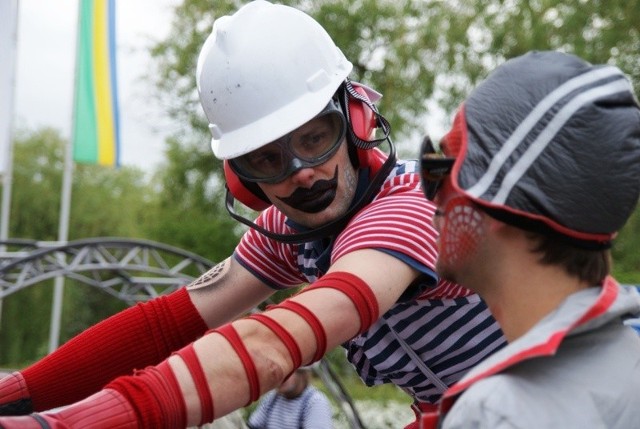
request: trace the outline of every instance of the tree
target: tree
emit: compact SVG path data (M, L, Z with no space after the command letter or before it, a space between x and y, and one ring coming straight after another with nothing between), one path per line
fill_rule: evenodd
M149 215L150 204L155 200L155 191L147 184L141 171L130 167L124 167L116 170L95 165L77 165L74 172L69 234L70 240L87 237L113 236L132 237L147 237L146 220ZM47 241L57 241L58 233L64 154L66 142L56 130L46 128L35 131L19 130L16 136L14 155L12 204L10 218L10 237ZM2 323L0 327L0 362L7 364L20 364L46 355L53 281L47 281L18 292L3 300ZM61 339L64 341L83 329L122 308L124 304L104 294L68 279L66 283Z
M434 100L439 107L451 112L475 84L499 63L530 50L556 49L574 53L592 62L616 64L640 86L640 62L636 59L640 47L640 31L636 24L640 18L640 2L636 0L591 1L581 0L567 3L559 0L461 0L446 2L431 0L358 0L286 1L280 2L300 8L316 18L327 30L354 65L352 78L371 85L386 95L380 102L380 109L390 119L396 138L401 140L424 132L425 115L430 113L427 101ZM152 51L158 67L153 79L172 115L190 128L207 134L195 91L195 68L199 49L210 31L215 17L234 12L244 1L185 0L176 9L172 29L166 39L155 44Z
M47 128L31 132L22 130L17 133L15 144L13 185L16 190L12 195L10 226L10 236L14 238L27 238L50 241L57 241L65 147L66 143L57 130ZM93 165L77 164L74 169L69 234L69 240L85 237L110 236L144 237L146 232L140 220L146 212L143 208L153 197L153 190L145 181L144 173L139 169L128 167L114 169Z
M181 144L173 137L167 141L167 159L155 176L155 181L162 191L158 196L151 212L155 216L150 222L149 237L157 241L181 247L213 261L221 261L230 255L239 240L242 229L227 213L224 207L224 191L219 185L219 179L211 172L216 161L210 150L206 152L197 149L195 144L189 144L183 139Z
M640 246L638 242L638 237L640 237L640 208L637 208L635 212L621 231L615 240L612 248L613 264L613 271L615 276L620 282L631 284L640 285Z
M284 0L279 3L295 6L315 17L327 30L354 66L351 77L381 91L385 95L379 104L380 110L391 122L394 140L401 142L400 151L415 157L419 138L427 131L437 140L459 104L474 86L501 62L529 51L554 49L576 54L594 63L616 64L635 82L636 94L640 89L640 31L637 23L640 19L640 0L578 0L571 2L556 0L455 0L446 2L434 0ZM173 118L184 126L181 136L170 144L175 156L181 151L205 157L207 161L197 172L201 186L222 183L220 163L211 157L206 122L197 99L195 74L198 52L211 30L215 18L233 12L247 2L235 0L185 0L176 7L171 30L167 37L153 45L151 52L157 63L150 79L158 89L159 96ZM436 114L440 111L447 113L443 124ZM629 226L621 234L620 240L633 229ZM189 185L184 181L183 192L189 192ZM614 255L620 259L621 253L614 248ZM625 262L623 270L632 268ZM622 247L635 246L629 242ZM191 176L186 170L183 177ZM635 281L640 283L640 274Z

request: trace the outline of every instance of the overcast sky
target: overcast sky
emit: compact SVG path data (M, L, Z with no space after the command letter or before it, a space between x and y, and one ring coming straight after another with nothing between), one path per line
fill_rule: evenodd
M14 103L14 127L33 129L43 126L52 126L62 131L64 137L69 138L72 118L72 108L78 4L79 0L18 0L19 6ZM160 109L147 94L149 88L140 81L149 60L146 48L150 39L156 40L168 34L172 8L180 0L118 0L116 4L117 59L121 130L121 164L141 167L147 170L158 164L163 158L164 137L170 130L166 120L162 118Z

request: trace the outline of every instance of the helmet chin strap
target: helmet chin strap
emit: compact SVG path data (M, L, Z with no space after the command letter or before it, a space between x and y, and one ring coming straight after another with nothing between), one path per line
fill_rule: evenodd
M254 229L266 237L282 242L292 244L297 244L314 241L320 239L332 236L341 231L356 213L372 200L394 166L396 162L396 148L391 140L387 135L386 140L389 146L389 154L387 159L368 185L364 193L350 209L342 216L326 224L311 230L297 233L287 234L278 234L270 231L260 226L236 213L234 207L235 199L227 186L226 193L226 208L232 218Z

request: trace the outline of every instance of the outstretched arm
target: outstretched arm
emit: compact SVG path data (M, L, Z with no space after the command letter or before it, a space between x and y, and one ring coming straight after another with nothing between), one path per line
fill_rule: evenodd
M230 258L218 265L188 286L170 294L129 308L97 324L76 336L52 353L24 370L0 380L0 415L26 414L32 411L42 411L74 402L96 392L117 376L132 374L134 370L158 364L172 353L203 335L210 328L218 326L236 317L265 299L272 291Z
M415 271L394 257L375 250L361 250L344 256L334 263L329 273L313 285L290 299L305 308L317 318L326 336L326 345L323 350L330 350L365 330L377 319L379 315L367 315L370 306L376 305L378 314L382 314L394 304L405 288L416 276ZM291 310L276 306L263 314L276 322L293 338L300 353L300 362L279 333L253 319L242 319L232 323L242 342L256 370L259 395L278 386L299 364L307 364L318 358L316 351L321 347L309 317ZM235 347L220 332L214 331L192 344L196 354L202 366L217 417L248 404L252 399L252 383ZM182 394L185 399L189 424L198 424L200 416L200 401L193 377L182 358L175 355L169 359L169 364L176 375ZM339 281L326 280L333 283L323 287L318 287L323 281L336 273L348 273L356 279L352 289L338 285ZM369 296L375 299L375 303L366 303ZM352 295L359 292L361 297Z
M109 384L103 392L58 413L38 416L56 422L63 422L69 427L97 428L110 426L116 418L127 422L132 427L162 427L196 425L226 414L255 400L263 393L277 386L298 366L313 361L325 350L331 349L365 330L396 301L405 288L417 276L413 270L393 257L374 250L360 250L344 256L335 263L329 274L290 300L307 310L293 311L278 305L262 314L273 322L249 318L238 320L220 329L212 331L156 367L147 368L136 376L120 378ZM12 419L0 419L0 424L11 429Z

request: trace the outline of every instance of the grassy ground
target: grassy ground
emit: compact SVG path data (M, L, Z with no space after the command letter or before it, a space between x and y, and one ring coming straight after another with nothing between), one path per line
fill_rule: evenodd
M353 376L342 377L341 379L350 395L355 400L369 400L381 402L393 401L402 403L411 404L411 400L409 396L394 385L388 384L370 387L365 385L360 378ZM316 386L323 391L324 388L321 382Z
M403 427L415 419L410 407L411 398L395 386L390 384L368 387L355 375L341 377L341 381L344 385L351 398L363 427L367 429L397 429ZM345 412L336 402L332 401L335 429L350 429L349 420ZM313 382L317 387L326 392L326 388L319 382Z

